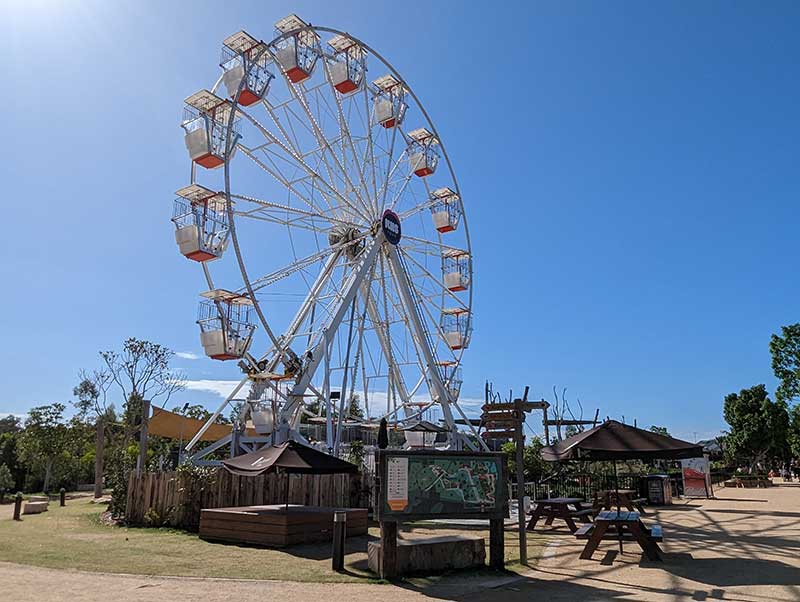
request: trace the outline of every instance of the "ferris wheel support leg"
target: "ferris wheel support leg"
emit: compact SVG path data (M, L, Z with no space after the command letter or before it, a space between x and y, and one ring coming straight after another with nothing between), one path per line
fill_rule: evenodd
M381 328L376 328L375 333L382 351L390 367L392 381L398 390L401 398L404 403L410 401L410 397L404 380L400 371L394 362L392 361L391 344L387 338L385 333ZM361 293L367 304L367 311L370 319L373 324L380 324L381 320L374 298L369 295L367 287L362 284L362 288ZM397 407L393 413L399 410ZM387 395L387 404L389 400ZM389 411L387 406L387 413Z
M314 305L324 285L327 281L342 252L338 251L329 257L323 269L313 284L309 293L285 333L280 340L284 345L284 347L288 347L290 342L295 335ZM267 368L268 371L274 371L283 355L285 348L272 347L272 349L275 353ZM269 351L260 359L265 360L269 355Z
M439 373L433 351L427 343L427 337L408 279L405 269L399 257L397 248L393 246L389 249L388 257L394 273L397 287L409 318L415 344L426 365L426 370L432 391L438 396L448 430L448 439L451 446L459 448L465 441L458 433L453 415L448 391L443 382Z
M375 262L385 239L383 234L379 233L375 238L371 246L363 251L361 262L350 274L336 306L333 310L331 319L328 325L317 337L307 354L308 361L304 366L300 375L288 396L289 401L281 408L277 433L278 439L275 443L280 443L290 438L290 430L299 405L303 403L303 397L318 367L325 357L325 350L331 343L337 331L349 309L360 286Z

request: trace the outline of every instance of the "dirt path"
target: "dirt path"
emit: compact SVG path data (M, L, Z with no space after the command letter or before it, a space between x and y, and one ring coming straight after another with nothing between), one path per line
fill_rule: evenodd
M660 602L679 600L732 600L740 602L794 602L800 599L800 487L787 486L764 490L722 489L717 492L719 499L688 502L649 514L645 519L663 524L665 561L660 563L643 560L636 544L626 544L624 555L617 555L615 542L604 542L591 562L578 559L582 544L561 529L531 577L502 582L460 586L449 584L445 592L438 586L423 587L370 584L324 584L269 581L236 581L132 576L63 571L0 563L0 586L6 599L23 602L46 599L53 601L169 602L196 598L207 602L226 601L237 595L249 599L315 602L365 600L376 602L429 599L475 601L519 602L538 599L550 602L573 600L628 600Z

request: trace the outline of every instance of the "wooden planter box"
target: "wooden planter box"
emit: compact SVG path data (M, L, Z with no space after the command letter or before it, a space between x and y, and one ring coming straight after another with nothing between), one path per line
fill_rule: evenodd
M201 510L199 534L202 539L276 547L282 547L299 544L324 542L332 539L334 511L343 511L347 512L346 537L366 535L368 528L368 511L364 509L303 506L290 504L287 511L285 504L274 505L205 509Z

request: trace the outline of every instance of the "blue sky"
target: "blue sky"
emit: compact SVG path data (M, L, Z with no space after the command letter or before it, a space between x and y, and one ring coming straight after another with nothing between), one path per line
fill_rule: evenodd
M799 118L800 6L794 3L738 3L528 2L503 5L479 2L397 3L353 2L187 3L12 0L0 6L0 91L4 100L0 162L4 188L0 312L1 412L23 413L32 405L69 400L79 369L97 366L97 350L117 347L128 335L154 340L185 354L201 354L194 318L203 276L176 252L170 224L172 193L186 182L188 165L179 124L183 97L216 79L220 41L239 28L269 39L275 20L293 11L313 23L348 30L379 50L409 81L430 113L453 161L465 201L475 260L475 335L466 358L464 396L479 399L487 377L503 390L531 385L533 396L552 398L553 385L604 415L666 426L686 438L710 436L724 427L720 407L725 394L763 381L774 390L768 351L769 334L800 318L800 280L797 276ZM193 387L177 399L213 405L238 368L210 360L177 358Z

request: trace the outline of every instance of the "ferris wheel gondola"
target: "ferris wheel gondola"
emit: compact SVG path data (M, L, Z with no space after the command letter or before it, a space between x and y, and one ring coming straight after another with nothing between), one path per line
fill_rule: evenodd
M240 385L208 422L213 422L226 405L244 396L238 424L257 425L255 439L235 429L230 442L232 455L257 445L304 438L298 427L312 405L327 419L325 446L337 450L350 404L364 404L367 420L389 414L410 416L414 405L421 402L441 408L450 448L481 445L457 429L456 416L465 417L458 404L462 357L471 336L472 260L468 231L455 175L436 130L412 89L378 53L348 33L308 24L294 14L277 22L274 40L260 41L243 31L224 39L221 76L215 85L188 98L184 127L191 162L207 169L191 169L192 183L178 194L181 208L175 211L176 237L182 254L201 264L207 288L199 320L206 355L218 360L237 360L244 374ZM386 74L370 82L366 72L373 69ZM190 452L203 430L186 447Z

